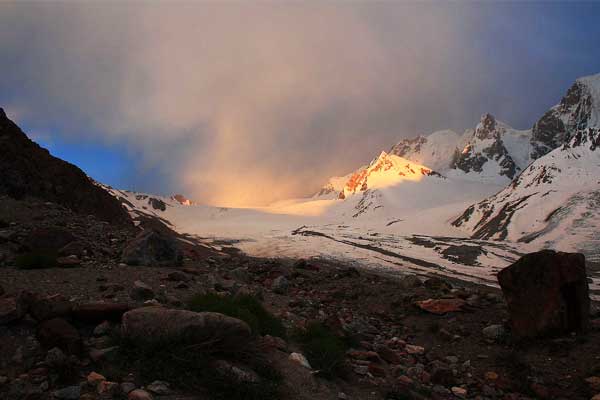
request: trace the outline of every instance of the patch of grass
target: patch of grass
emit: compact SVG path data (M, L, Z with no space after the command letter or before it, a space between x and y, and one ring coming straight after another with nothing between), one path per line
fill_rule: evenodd
M335 334L326 326L317 322L308 325L305 330L298 330L293 337L297 340L309 362L314 369L319 370L321 375L325 377L332 377L343 370L345 354L349 347L347 341L343 338Z
M116 377L115 366L124 374L134 370L144 383L149 383L155 380L163 380L178 388L201 393L206 393L210 399L219 400L276 400L280 398L279 388L282 378L278 371L262 356L258 350L249 345L242 351L238 350L233 354L224 349L212 349L204 351L199 351L191 346L178 343L172 343L147 347L140 346L133 343L121 343L120 359L116 363L112 363L109 367L111 377ZM260 378L258 382L241 382L226 374L221 374L216 371L213 363L217 360L229 360L238 365L242 365L256 372Z
M236 297L232 296L221 296L209 293L194 296L188 303L188 309L197 312L215 312L230 316L245 321L250 327L253 333L259 335L268 335L286 338L286 330L281 321L268 311L267 311L259 300L252 296L246 295Z
M33 251L24 253L17 256L15 262L16 267L20 269L35 269L52 268L58 266L57 258L57 254L52 252Z

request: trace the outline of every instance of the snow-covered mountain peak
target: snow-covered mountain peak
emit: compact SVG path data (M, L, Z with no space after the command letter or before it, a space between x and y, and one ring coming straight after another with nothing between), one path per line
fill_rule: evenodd
M496 120L494 116L487 113L482 115L480 122L477 126L475 130L475 137L481 140L492 139L496 139L500 133L496 129Z
M171 199L176 201L177 202L182 205L190 206L191 205L195 205L195 202L192 201L181 194L176 194L172 196L171 195Z
M530 131L519 131L500 121L490 114L484 114L473 132L471 137L460 152L456 152L451 166L454 171L450 171L451 176L467 178L466 179L500 183L509 181L529 163L529 150Z
M548 153L554 149L568 142L572 133L583 130L589 127L600 127L600 74L578 78L558 104L553 107L538 120L532 129L531 148L531 158L536 159Z
M436 176L441 177L441 175L433 171L429 168L393 154L389 154L382 150L379 156L372 161L368 167L360 169L353 173L346 183L340 196L341 199L358 192L363 192L369 189L381 188L395 185L405 181L418 181L427 176Z
M390 153L409 160L416 163L427 166L437 171L442 171L449 168L452 158L458 147L460 147L461 138L456 132L449 130L441 130L433 133L427 136L420 135L412 139L404 139L392 147L389 152Z

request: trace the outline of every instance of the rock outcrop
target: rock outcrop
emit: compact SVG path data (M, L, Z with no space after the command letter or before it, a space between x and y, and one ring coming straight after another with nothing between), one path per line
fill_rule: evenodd
M562 253L549 250L544 250L536 253L527 254L515 263L499 272L498 279L506 300L510 315L512 332L516 337L523 338L535 337L548 334L556 334L586 331L589 326L589 317L590 303L585 263L585 258L582 254L574 253Z
M99 186L76 166L52 156L48 151L29 139L21 129L7 117L4 111L0 107L0 194L8 195L16 199L30 196L57 203L83 214L92 214L102 220L114 223L123 224L129 223L129 217L119 202Z

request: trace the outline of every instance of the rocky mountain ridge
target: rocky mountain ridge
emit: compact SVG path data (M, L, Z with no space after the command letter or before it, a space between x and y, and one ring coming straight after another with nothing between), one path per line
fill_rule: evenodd
M62 205L82 214L92 214L102 220L119 224L130 224L127 214L118 202L82 171L78 167L52 156L48 151L29 139L23 131L12 121L8 118L4 110L0 108L0 177L0 193L18 199L27 195Z

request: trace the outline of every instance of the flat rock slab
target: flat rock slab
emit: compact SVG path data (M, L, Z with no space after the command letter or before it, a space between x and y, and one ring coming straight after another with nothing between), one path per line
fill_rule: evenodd
M223 345L227 347L238 347L251 337L251 331L248 325L243 321L217 313L205 312L198 313L185 310L169 309L154 306L140 308L124 313L122 321L122 333L124 338L131 340L135 343L145 345L154 345L175 343L202 344L214 343L216 345Z
M441 315L451 312L456 312L463 311L463 307L465 306L466 302L461 299L455 298L453 299L430 299L422 301L418 301L414 304L421 309L430 313Z

